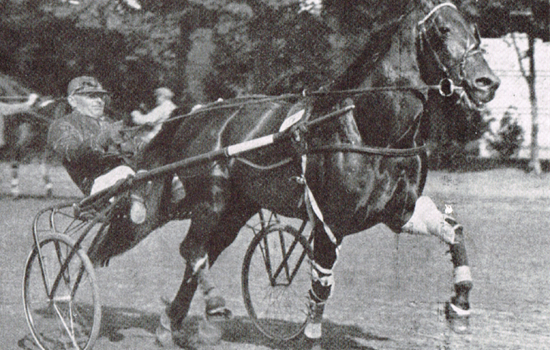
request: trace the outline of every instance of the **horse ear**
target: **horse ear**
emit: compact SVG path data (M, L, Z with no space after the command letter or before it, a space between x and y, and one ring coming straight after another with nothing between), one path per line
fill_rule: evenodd
M481 36L478 28L476 24L475 23L471 23L473 24L470 24L472 32L473 32L477 43L481 43Z

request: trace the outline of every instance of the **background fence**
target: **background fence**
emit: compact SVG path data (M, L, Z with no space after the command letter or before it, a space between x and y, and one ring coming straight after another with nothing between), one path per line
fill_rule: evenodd
M485 57L501 80L501 85L494 99L487 106L489 113L488 119L495 118L490 124L490 128L495 133L498 129L502 118L507 112L513 118L517 119L518 123L524 131L524 141L518 155L519 158L529 158L531 154L530 150L532 125L531 103L528 82L524 75L529 73L529 60L526 53L528 48L528 35L517 33L494 39L484 38L481 45L485 51ZM538 135L539 153L540 159L550 159L550 44L537 39L535 43L535 91L537 99L539 128ZM487 147L486 134L480 145L480 155L487 158L493 154ZM518 54L522 56L522 60L518 59ZM523 72L520 64L520 60L523 67Z

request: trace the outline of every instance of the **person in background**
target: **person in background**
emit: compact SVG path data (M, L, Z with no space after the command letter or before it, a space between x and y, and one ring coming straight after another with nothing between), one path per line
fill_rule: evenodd
M4 103L0 102L0 149L7 145L5 133L5 117L16 114L29 112L39 97L38 95L33 93L29 95L26 102L20 103ZM11 178L10 191L11 195L15 198L19 197L20 193L18 173L18 162L14 162L11 167Z
M138 136L139 142L143 145L149 143L161 130L164 122L169 118L173 111L177 109L177 105L172 100L174 94L168 87L160 87L155 90L155 94L157 106L148 113L143 113L139 110L135 110L131 113L132 121L136 124L149 126L149 129ZM172 182L172 190L171 199L174 204L182 200L185 196L185 190L182 183L175 173Z
M149 125L152 129L140 136L143 142L149 143L160 131L164 122L169 118L171 114L178 106L172 101L174 94L169 88L162 87L155 90L155 94L157 106L148 113L145 114L138 110L134 110L131 114L133 123L140 125Z
M54 121L48 131L48 146L61 159L64 166L72 179L85 195L90 195L103 190L135 174L135 170L129 164L135 152L135 146L132 140L124 140L121 130L123 122L115 122L105 116L104 111L108 93L94 77L82 76L73 79L68 85L67 100L72 108L72 112ZM146 209L143 198L135 193L131 193L130 218L136 224L144 223L146 217Z

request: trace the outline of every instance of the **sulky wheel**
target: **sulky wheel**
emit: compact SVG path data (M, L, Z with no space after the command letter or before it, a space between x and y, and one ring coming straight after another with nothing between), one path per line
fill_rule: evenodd
M34 339L42 350L62 349L91 349L99 333L101 314L101 308L96 280L92 264L85 252L81 249L75 250L73 240L65 235L52 233L44 235L40 238L39 246L33 249L27 260L23 285L23 298L26 318Z
M242 273L242 284L244 301L248 313L255 325L263 334L272 339L283 341L293 339L302 332L306 324L308 316L308 293L311 283L310 263L312 255L311 248L306 238L291 226L275 224L268 227L255 236L248 248L244 259Z

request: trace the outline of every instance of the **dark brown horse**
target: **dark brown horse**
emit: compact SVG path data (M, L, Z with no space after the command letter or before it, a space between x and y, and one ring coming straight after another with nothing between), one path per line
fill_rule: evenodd
M420 128L428 90L441 82L441 93L448 96L457 93L474 105L485 103L492 99L499 83L479 50L480 41L476 32L450 2L435 6L431 2L418 0L404 16L375 35L355 62L325 90L312 94L303 101L305 119L313 120L334 110L350 105L356 107L339 118L319 125L304 132L296 129L301 139L273 145L246 155L248 161L266 166L291 157L294 162L269 170L263 170L248 166L234 158L211 162L207 165L176 171L187 189L187 198L175 209L167 196L171 173L145 186L149 220L138 228L123 220L113 223L111 231L121 233L135 231L127 241L114 249L112 244L90 254L94 260L120 253L136 244L153 229L173 218L176 212L191 220L190 228L179 250L187 263L181 287L167 310L172 333L180 330L196 288L200 286L205 298L207 316L222 310L225 304L209 275L209 269L222 251L230 245L246 222L262 207L283 215L314 221L314 258L310 293L311 319L305 330L307 338L320 338L324 304L329 297L334 279L332 269L338 255L338 248L345 236L363 231L379 223L384 223L394 231L435 235L449 245L454 269L456 294L449 303L448 317L455 331L465 330L469 313L468 294L472 284L461 227L451 218L440 213L430 199L421 196L427 173L427 160ZM164 130L143 153L141 167L149 169L277 132L288 114L299 109L291 103L255 98L226 101L199 112ZM112 239L122 239L113 232Z

